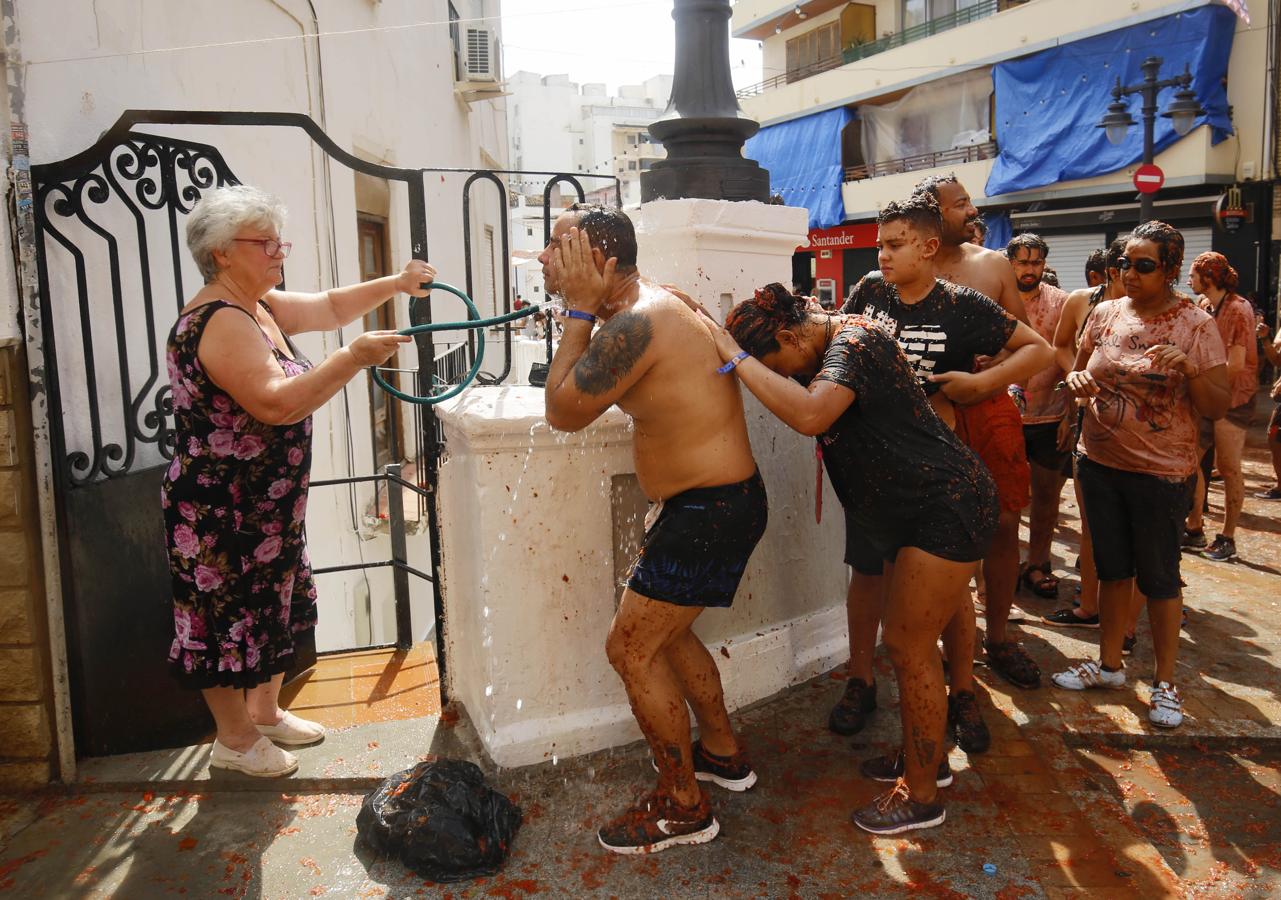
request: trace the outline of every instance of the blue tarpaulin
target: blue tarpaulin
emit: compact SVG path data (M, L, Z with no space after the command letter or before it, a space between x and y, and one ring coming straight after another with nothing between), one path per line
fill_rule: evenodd
M1013 235L1012 220L1006 212L984 214L984 219L987 229L984 238L984 246L989 249L1004 252Z
M842 131L855 115L849 108L838 108L763 128L745 143L744 156L755 160L770 173L771 192L782 196L787 205L809 209L809 228L825 228L838 225L845 219L841 188L843 180L842 155Z
M1112 101L1111 90L1119 76L1125 86L1142 82L1141 62L1150 55L1164 59L1159 77L1165 79L1181 73L1190 64L1194 91L1207 114L1196 120L1196 125L1210 124L1215 145L1232 135L1225 81L1237 18L1231 10L1215 4L1095 36L995 66L993 73L997 108L996 135L1000 152L985 189L987 197L1110 173L1134 164L1142 159L1141 96L1127 97L1135 123L1122 145L1112 145L1098 124ZM1158 153L1178 140L1170 119L1157 116L1154 145ZM1175 90L1170 87L1158 96L1158 111L1165 111Z

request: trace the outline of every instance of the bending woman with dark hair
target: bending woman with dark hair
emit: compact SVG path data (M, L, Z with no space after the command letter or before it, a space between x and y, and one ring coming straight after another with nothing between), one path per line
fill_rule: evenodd
M945 740L947 701L937 640L962 601L975 562L984 556L999 518L995 485L984 467L934 412L895 338L862 316L825 314L774 283L731 310L726 329L704 317L723 359L762 403L795 431L819 438L825 466L848 517L885 561L891 594L884 620L884 638L899 682L905 750L863 763L866 776L895 784L893 789L852 816L855 825L875 834L890 834L942 824L946 815L936 789L951 783ZM791 379L797 376L812 379L808 388Z
M1140 226L1130 236L1118 264L1127 296L1100 303L1089 318L1066 385L1075 396L1087 399L1077 474L1100 584L1101 656L1053 675L1054 684L1067 690L1126 687L1122 656L1130 599L1135 585L1146 596L1156 663L1148 718L1154 726L1173 728L1183 721L1182 701L1174 682L1181 619L1180 540L1191 501L1199 453L1197 415L1220 420L1228 410L1229 396L1225 349L1213 318L1175 290L1183 258L1184 236L1168 224L1153 221Z

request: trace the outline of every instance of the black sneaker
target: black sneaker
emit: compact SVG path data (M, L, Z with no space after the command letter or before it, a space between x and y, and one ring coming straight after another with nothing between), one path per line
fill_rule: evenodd
M739 792L747 791L757 783L757 776L747 759L746 754L741 750L732 757L718 756L707 751L697 740L692 747L692 757L696 780L710 781L728 790ZM657 762L650 758L654 769L658 771Z
M1213 561L1225 562L1237 559L1237 554L1234 539L1218 535L1212 545L1200 554L1203 558Z
M1099 618L1097 614L1086 617L1079 616L1074 611L1077 607L1060 609L1049 615L1043 616L1041 621L1045 624L1062 627L1099 628Z
M1260 500L1275 501L1281 500L1281 487L1274 487L1263 491L1255 492L1252 497Z
M834 733L844 736L854 735L865 727L868 715L876 710L876 686L874 680L870 686L860 678L849 678L842 698L830 712L828 726Z
M1180 548L1184 550L1199 550L1207 547L1207 540L1203 529L1194 531L1184 529L1180 544Z
M1124 657L1132 654L1137 644L1137 637L1134 635L1128 635L1124 637L1122 652Z
M891 790L868 805L852 814L851 821L862 830L879 835L893 835L912 830L928 828L942 824L946 817L945 810L941 803L920 803L913 800L905 781L900 779Z
M864 777L880 782L896 782L903 778L905 770L904 752L901 750L892 756L886 755L866 760L860 765L860 770ZM936 777L936 787L949 787L954 781L946 754L939 765Z
M616 853L628 855L650 854L681 844L700 844L714 839L719 832L719 824L711 811L706 793L701 793L700 802L693 808L678 807L672 799L656 792L640 803L626 811L598 830L598 840L604 848Z
M990 733L981 715L975 694L971 691L957 691L948 697L948 730L957 746L968 754L982 754L990 748Z

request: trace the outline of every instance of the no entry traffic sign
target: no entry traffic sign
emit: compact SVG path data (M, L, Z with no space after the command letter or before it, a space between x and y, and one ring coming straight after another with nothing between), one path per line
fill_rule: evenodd
M1140 193L1149 194L1157 193L1164 184L1165 178L1163 171L1157 166L1153 164L1146 164L1139 167L1135 172L1133 178L1133 184Z

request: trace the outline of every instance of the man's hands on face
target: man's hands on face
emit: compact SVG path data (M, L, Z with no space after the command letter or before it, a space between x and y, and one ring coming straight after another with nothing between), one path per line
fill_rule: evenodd
M597 267L586 232L573 226L561 239L560 245L553 248L551 256L551 266L566 308L595 315L614 289L617 259L612 257L605 262L603 269Z

